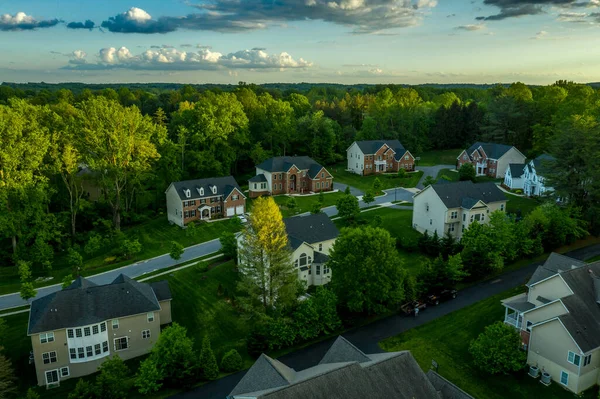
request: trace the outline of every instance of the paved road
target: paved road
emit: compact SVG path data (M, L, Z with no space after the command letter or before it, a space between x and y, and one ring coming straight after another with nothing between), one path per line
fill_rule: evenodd
M416 169L425 172L421 178L416 187L420 189L424 188L423 183L427 176L431 176L434 178L436 178L440 170L445 169L454 169L457 167L454 165L437 165L433 166L417 166ZM452 172L455 173L457 172Z
M351 194L358 197L364 195L364 192L352 186L349 186L345 184L337 182L334 182L334 186L333 187L343 193L346 189L346 187L350 187L350 190Z
M377 342L398 334L495 295L524 284L542 262L535 262L521 269L504 274L490 281L483 282L460 291L459 296L455 299L435 307L429 307L416 318L395 315L345 333L344 337L366 353L378 353L382 351ZM245 370L197 388L192 391L175 395L171 398L182 399L200 398L205 399L224 399L243 376ZM335 338L331 338L279 358L283 363L297 370L301 370L316 365L333 342ZM583 260L600 255L600 243L588 247L566 253L566 255Z
M167 254L161 256L129 265L97 275L88 277L88 279L97 284L106 284L111 282L120 274L124 274L132 278L157 270L167 268L176 265L176 262ZM217 239L186 248L181 258L177 263L181 263L213 253L219 250L221 246L219 240ZM0 310L26 305L28 303L21 299L18 293L0 296ZM39 288L36 298L39 298L62 289L60 284L55 285Z
M411 192L402 188L391 189L383 190L384 194L380 196L376 197L374 202L368 204L363 201L359 198L359 207L362 208L389 203L395 201L407 201L412 203L413 201L412 196L415 195ZM336 206L330 206L322 209L322 211L330 217L336 216L338 212ZM305 213L298 216L305 216L310 213Z

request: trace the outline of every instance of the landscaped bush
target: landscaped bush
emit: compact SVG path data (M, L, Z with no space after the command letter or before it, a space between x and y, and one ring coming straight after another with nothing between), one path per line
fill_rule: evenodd
M473 361L476 367L487 373L496 374L505 374L518 371L524 368L526 360L526 353L520 349L521 342L521 338L517 330L511 326L499 321L486 327L484 332L479 335L476 339L472 341L469 347L469 351L473 357Z
M243 367L243 361L238 351L233 349L224 354L221 363L221 369L225 372L233 372L241 370Z

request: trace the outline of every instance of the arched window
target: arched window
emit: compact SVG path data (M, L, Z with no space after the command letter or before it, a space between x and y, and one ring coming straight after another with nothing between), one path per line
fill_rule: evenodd
M212 193L215 194L217 193L217 188L218 187L214 186L212 188Z
M299 258L299 264L300 266L304 266L307 265L307 255L306 253L302 253Z
M204 196L204 188L200 188L199 192L201 196Z

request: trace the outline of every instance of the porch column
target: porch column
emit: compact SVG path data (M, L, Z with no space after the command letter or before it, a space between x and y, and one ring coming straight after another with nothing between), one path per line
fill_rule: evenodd
M508 315L508 309L509 308L505 307L505 319L504 319L506 322Z

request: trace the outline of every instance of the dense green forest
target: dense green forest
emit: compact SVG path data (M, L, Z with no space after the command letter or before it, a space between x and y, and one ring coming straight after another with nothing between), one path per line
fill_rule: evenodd
M530 157L551 152L558 160L550 179L558 197L580 208L594 232L598 232L600 193L600 94L593 86L560 81L552 85L529 87L521 83L485 87L369 85L345 86L340 85L278 84L260 86L242 83L236 86L204 85L133 84L129 85L37 84L27 85L3 84L0 88L0 265L14 265L17 260L27 260L38 270L50 267L55 256L72 248L98 250L98 237L118 234L122 227L134 225L159 215L164 210L164 191L172 180L234 174L242 186L253 171L254 164L275 155L308 155L327 165L344 161L346 147L358 139L398 139L416 156L430 150L463 148L478 139L514 145ZM90 184L102 188L102 195L97 202L87 198L83 186Z

